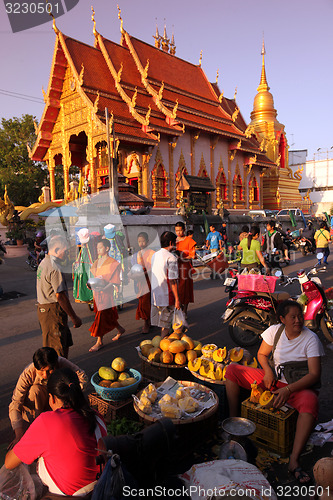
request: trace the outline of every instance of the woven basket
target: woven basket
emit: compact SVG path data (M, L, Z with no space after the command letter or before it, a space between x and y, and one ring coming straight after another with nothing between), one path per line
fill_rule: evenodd
M132 377L136 378L136 382L128 386L117 388L110 388L102 387L98 384L102 379L96 371L91 378L91 383L95 389L96 393L101 396L104 400L109 401L120 401L128 399L131 395L135 393L140 383L142 378L141 373L134 369L129 369L128 371Z
M208 388L200 384L194 382L184 381L180 381L178 382L186 387L193 387L201 391L208 393L212 393L215 398L215 404L209 408L204 410L201 414L193 418L189 417L185 419L172 419L173 424L186 424L198 422L205 420L215 414L218 408L219 402L218 396L212 391ZM134 408L143 421L151 423L157 421L162 417L153 417L141 411L136 404L134 400ZM153 384L158 388L163 382ZM142 390L140 391L136 397L140 398Z

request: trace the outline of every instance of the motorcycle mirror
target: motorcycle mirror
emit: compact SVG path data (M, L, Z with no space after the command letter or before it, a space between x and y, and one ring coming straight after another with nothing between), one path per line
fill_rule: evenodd
M278 269L274 271L274 276L277 277L281 277L282 275L282 271L279 269Z
M316 257L317 257L318 260L321 260L324 256L323 252L319 252Z

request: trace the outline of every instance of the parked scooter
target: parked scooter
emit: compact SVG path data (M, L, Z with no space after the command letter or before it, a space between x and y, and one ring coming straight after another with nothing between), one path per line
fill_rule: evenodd
M222 316L223 322L229 322L229 334L236 344L245 347L255 345L260 339L261 333L272 325L278 323L277 310L279 303L289 298L289 294L284 292L272 293L238 290L237 294L227 302L227 308L225 312ZM333 343L333 322L328 312L327 300L319 278L313 276L319 272L327 271L325 268L317 269L318 264L307 273L303 270L299 271L296 276L291 278L285 277L285 286L289 285L296 280L299 280L303 297L305 303L304 308L305 326L316 332L321 330L327 339ZM276 270L275 276L281 275L281 270ZM322 258L322 254L318 254L318 259Z
M47 240L42 232L38 232L36 236L36 241L30 239L28 249L28 258L26 262L33 271L36 271L40 263L45 257L47 253Z
M301 252L303 256L305 256L310 253L315 254L316 250L316 249L312 241L304 237L301 237L299 243L299 247Z

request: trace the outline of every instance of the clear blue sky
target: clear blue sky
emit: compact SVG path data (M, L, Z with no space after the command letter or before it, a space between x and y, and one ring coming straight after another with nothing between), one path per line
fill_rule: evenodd
M333 0L281 0L277 3L270 0L210 0L206 2L199 0L119 0L125 29L132 35L150 43L154 42L152 36L155 32L156 20L161 34L166 18L167 32L170 38L173 25L177 50L176 55L193 63L198 64L200 51L203 51L202 66L211 82L215 80L219 68L219 85L225 96L232 98L237 85L237 101L245 120L249 122L261 70L261 48L263 32L266 46L266 74L280 123L284 123L290 149L308 149L308 159L312 159L318 148L330 151L329 155L333 157L333 141L331 123L333 112L331 55L333 51ZM3 90L42 99L41 87L47 88L55 38L51 22L36 28L13 34L2 2L0 8L0 58L1 62L0 95L0 116L7 118L29 113L40 119L43 109L43 102L33 102L3 95ZM93 45L91 14L91 0L80 0L78 5L56 21L59 29L67 35ZM117 17L117 2L113 0L92 0L96 14L97 30L104 36L116 42L120 40L119 21Z

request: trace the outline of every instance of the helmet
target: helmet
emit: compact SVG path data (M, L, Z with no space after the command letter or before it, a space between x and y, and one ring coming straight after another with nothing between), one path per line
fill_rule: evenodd
M44 238L45 236L43 231L41 230L40 230L36 233L36 237L39 238Z

